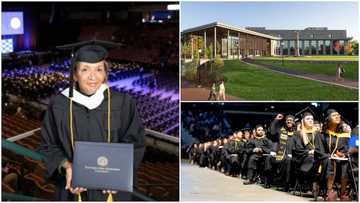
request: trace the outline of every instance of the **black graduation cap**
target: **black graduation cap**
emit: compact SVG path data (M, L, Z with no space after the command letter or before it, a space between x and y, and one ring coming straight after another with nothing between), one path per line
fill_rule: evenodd
M69 44L58 46L55 47L61 50L71 50L71 58L70 81L70 86L69 97L73 97L73 71L75 66L75 62L81 61L82 62L95 63L105 59L108 57L108 53L107 49L119 47L123 46L121 45L123 44L107 41L93 39L95 40L85 41Z
M246 123L245 126L240 130L243 131L250 131L251 130L251 126L250 123Z
M330 117L331 113L338 112L341 116L342 121L346 122L345 123L350 125L351 124L353 123L351 122L342 115L341 112L340 112L333 108L330 108L326 110L323 114L323 121L326 122Z
M303 109L299 111L294 115L295 117L295 122L296 122L302 119L304 113L308 112L312 114L314 117L314 118L318 116L314 113L314 111L309 107L311 106L308 106Z

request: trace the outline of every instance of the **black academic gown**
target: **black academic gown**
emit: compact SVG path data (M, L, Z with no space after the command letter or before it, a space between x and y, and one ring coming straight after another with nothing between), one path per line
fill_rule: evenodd
M248 170L248 175L249 180L253 180L256 171L259 170L260 163L264 161L266 157L262 155L265 154L269 154L271 150L273 144L271 140L264 136L265 137L252 139L247 143L247 150L249 155L247 168ZM262 152L261 153L257 153L253 152L254 148L261 148Z
M69 99L60 93L50 103L44 119L42 125L41 131L42 139L39 151L42 154L44 163L47 167L47 178L54 180L56 184L56 200L77 200L70 192L65 190L65 172L60 170L59 167L63 160L66 159L72 162L73 156L70 139L69 116ZM111 143L134 143L134 184L136 180L136 172L143 157L144 151L144 129L136 109L135 102L130 96L116 92L111 91ZM97 108L90 110L79 103L73 102L73 121L74 137L75 141L107 142L108 102L108 98L107 91L104 91L104 99L101 104ZM102 194L102 191L96 190L90 190L82 193L82 200L102 201L106 201L107 195ZM114 201L125 200L131 200L131 193L119 192L113 196Z
M232 140L229 141L224 145L226 157L229 161L231 164L239 161L238 157L238 153L240 153L240 141Z
M247 166L248 158L251 153L251 150L248 149L248 145L249 141L245 139L244 138L241 142L241 149L240 154L241 152L241 159L240 157L241 161L240 166L242 170L242 175L245 176L246 176L247 172Z
M217 160L216 157L217 146L211 145L208 150L209 150L209 157L210 163L210 167L216 167Z
M200 161L199 159L200 165L199 163L200 167L207 167L208 165L208 154L206 150L204 149L203 148L201 152L200 150Z
M322 142L321 135L319 132L315 132L314 138L315 139L310 142L314 143L314 155L310 155L309 152L313 147L309 144L305 145L302 139L301 132L297 131L294 138L293 158L296 163L298 168L303 172L309 172L314 166L317 167L321 164L327 165L326 161L328 156L324 153L324 146Z
M289 130L284 127L282 127L278 129L277 128L275 136L277 141L273 143L271 151L276 152L279 159L275 157L271 156L267 156L265 160L265 174L267 178L268 184L272 183L274 181L280 183L290 184L291 174L291 158L287 155L292 155L292 151L294 144L294 132ZM274 178L274 173L276 178ZM282 157L282 159L279 158Z
M322 137L322 139L324 146L325 153L330 157L332 153L336 153L336 151L338 151L346 155L348 152L348 143L349 137L344 137L336 135L332 135L331 137L327 131L325 131ZM326 165L328 166L326 170L326 177L333 176L335 175L335 169L336 165L340 165L341 171L341 177L345 179L348 179L348 171L349 163L348 161L332 160L332 164L331 164ZM336 164L335 166L333 163L334 161ZM342 133L338 133L336 134L340 134Z

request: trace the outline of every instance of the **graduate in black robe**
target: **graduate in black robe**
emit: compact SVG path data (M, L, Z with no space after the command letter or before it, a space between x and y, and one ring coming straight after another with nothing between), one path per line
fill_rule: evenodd
M195 164L201 165L200 164L200 158L202 151L201 152L202 143L198 143L197 146L194 151L195 156L194 158Z
M214 140L213 142L212 140L210 147L208 148L209 154L209 165L211 169L215 169L216 171L216 167L218 160L216 155L218 147L218 140Z
M255 182L255 178L256 174L260 171L260 167L261 163L263 163L265 159L265 154L269 155L272 147L272 143L270 139L267 138L264 129L262 125L257 125L255 129L256 133L254 139L250 140L248 144L247 145L247 149L250 155L249 154L248 164L247 171L248 169L247 175L248 181L244 182L245 185L252 184L256 183Z
M200 144L199 153L199 166L202 167L207 167L208 165L208 155L206 149L207 149L207 145L206 143L202 143Z
M198 144L194 143L191 147L189 151L189 159L191 164L195 164L196 162L196 153L198 146Z
M273 181L280 183L284 186L284 191L288 191L290 186L291 178L291 168L292 156L293 142L295 130L294 115L287 115L285 118L285 124L282 123L283 116L282 114L278 114L271 124L270 131L273 143L273 147L271 151L271 156L266 157L265 164L265 174L266 178L265 187L270 188ZM276 181L274 177L277 177Z
M250 134L249 130L246 130L245 129L243 138L241 139L240 148L240 158L241 178L243 179L247 179L247 168L248 158L251 153L251 148L249 151L248 148L248 144L251 139L250 138Z
M108 142L108 130L111 134L111 143L134 143L134 180L136 175L136 171L143 157L144 151L144 129L136 109L135 101L127 95L111 91L105 83L107 67L105 61L107 54L106 50L102 47L97 45L86 45L78 50L75 55L75 61L79 66L74 69L75 73L76 83L72 99L72 112L69 109L71 90L67 89L53 99L50 103L44 119L41 130L42 139L39 151L43 155L43 160L47 168L47 177L55 181L56 187L56 200L63 201L74 200L78 200L78 196L69 191L82 191L81 196L82 200L98 201L105 201L109 195L100 190L87 190L76 188L65 188L72 169L71 163L73 159L73 148L71 137L70 119L72 116L73 141ZM124 192L118 192L113 195L114 201L125 200L131 200L131 194ZM109 98L111 103L110 116L110 129L108 127L108 110ZM105 80L101 81L103 75L105 70ZM95 69L92 65L96 64Z
M221 171L222 165L221 159L222 149L223 145L222 147L222 140L220 139L217 140L217 145L215 146L213 150L214 150L214 156L215 170Z
M295 167L297 171L297 181L301 181L303 182L307 181L313 184L313 189L314 195L318 194L319 190L319 183L323 176L324 176L328 161L328 156L325 154L320 132L313 126L314 122L313 114L306 112L302 116L301 125L300 130L296 132L294 139L293 158L296 165Z
M327 190L327 200L331 201L335 201L337 198L337 194L333 190L333 186L337 171L341 175L340 179L341 189L340 199L343 201L350 201L351 199L346 190L349 183L348 170L349 165L349 161L345 159L347 158L348 148L348 141L350 137L351 128L341 119L341 115L334 109L329 109L327 112L327 116L323 128L323 141L325 152L331 158L329 162L328 166L326 170ZM340 160L343 158L344 160Z
M220 171L222 167L223 168L223 172L226 173L229 171L230 165L229 167L229 162L227 158L227 150L225 146L226 146L228 142L228 138L225 137L223 140L222 146L219 147L219 149L221 152L220 161L221 159Z
M223 151L223 139L218 139L217 142L217 146L215 146L213 150L214 150L214 156L215 170L217 170L221 172L221 171L223 167L222 157Z
M242 132L238 132L231 136L230 135L230 139L226 145L224 146L225 150L224 152L229 164L229 169L226 174L226 175L230 175L235 177L239 175L240 171L240 156L239 158L240 151L241 141Z

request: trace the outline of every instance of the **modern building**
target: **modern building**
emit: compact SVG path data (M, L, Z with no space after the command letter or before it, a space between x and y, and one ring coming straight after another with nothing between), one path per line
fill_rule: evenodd
M280 45L280 55L296 55L294 56L303 55L343 55L347 54L346 49L347 44L352 38L347 37L346 30L330 30L326 27L309 27L303 30L281 30L267 29L264 27L246 27L247 30L251 30L256 32L281 38Z
M222 58L226 58L230 59L241 58L249 56L268 56L277 55L280 51L280 38L278 37L258 32L241 28L235 27L218 22L208 24L188 29L181 32L182 38L182 44L188 44L190 48L189 54L182 53L182 58L189 58L193 59L195 54L199 54L200 58L211 57L219 56Z

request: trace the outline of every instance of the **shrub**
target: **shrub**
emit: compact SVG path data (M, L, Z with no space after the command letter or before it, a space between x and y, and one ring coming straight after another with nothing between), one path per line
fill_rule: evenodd
M198 60L192 60L194 61L184 64L183 69L184 67L184 76L187 80L191 81L195 81L197 76L197 68Z
M218 69L224 67L224 61L218 56L217 56L214 61L214 65L216 69Z

